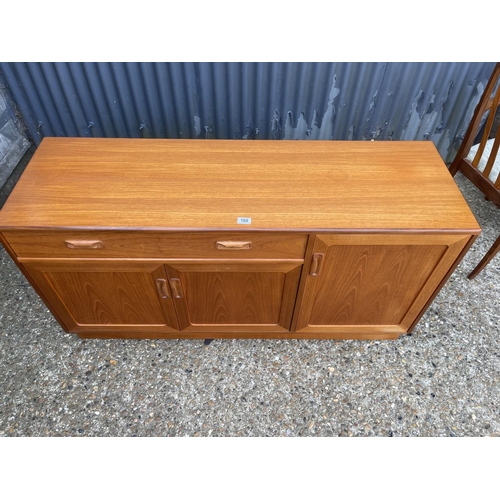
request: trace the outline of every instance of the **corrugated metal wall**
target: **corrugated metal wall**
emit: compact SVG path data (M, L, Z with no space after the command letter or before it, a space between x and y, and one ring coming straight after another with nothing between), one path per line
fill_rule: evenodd
M433 140L446 162L451 160L495 63L0 63L0 75L9 89L36 144L45 136L148 137L187 138L374 140Z
M0 191L30 145L19 125L12 103L8 98L6 91L0 84Z

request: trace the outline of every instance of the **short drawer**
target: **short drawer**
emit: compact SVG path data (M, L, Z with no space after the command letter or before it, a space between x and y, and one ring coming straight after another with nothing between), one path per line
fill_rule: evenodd
M133 231L52 231L3 231L5 238L18 257L53 258L57 257L72 258L206 258L219 259L250 259L254 258L271 259L300 259L304 258L308 235L298 233L202 232L175 232Z

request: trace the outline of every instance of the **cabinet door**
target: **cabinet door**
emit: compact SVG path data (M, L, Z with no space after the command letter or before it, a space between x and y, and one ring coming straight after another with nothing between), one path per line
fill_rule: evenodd
M408 331L434 293L441 285L446 275L469 240L470 236L458 235L389 235L377 234L355 235L318 235L315 239L305 282L299 295L299 308L296 328L297 332L336 333L339 338L380 336L395 337Z
M23 264L60 319L69 331L80 333L97 333L114 332L123 336L136 336L141 333L158 333L178 330L178 324L169 290L164 267L156 262L137 261L57 260L24 261Z
M303 261L247 261L198 261L170 264L166 266L171 291L181 330L197 332L272 332L289 331L297 292L298 282Z

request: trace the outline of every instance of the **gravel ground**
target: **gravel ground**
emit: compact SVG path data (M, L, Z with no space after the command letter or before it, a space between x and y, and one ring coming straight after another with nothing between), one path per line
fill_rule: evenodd
M467 276L500 233L500 214L491 203L487 203L480 192L459 174L456 180L483 229L483 233L411 334L394 341L216 340L207 346L200 340L83 340L62 330L3 249L0 253L0 436L500 436L500 340L498 334L500 322L500 255L474 281L468 281Z

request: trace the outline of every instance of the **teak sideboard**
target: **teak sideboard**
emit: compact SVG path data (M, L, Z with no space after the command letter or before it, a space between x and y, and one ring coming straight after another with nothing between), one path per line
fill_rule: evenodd
M480 228L432 142L273 141L44 138L0 214L0 238L7 251L65 330L83 337L120 338L290 338L379 339L394 338L411 331L480 232Z

